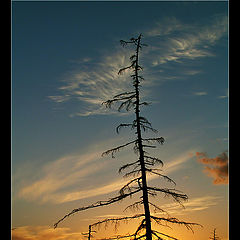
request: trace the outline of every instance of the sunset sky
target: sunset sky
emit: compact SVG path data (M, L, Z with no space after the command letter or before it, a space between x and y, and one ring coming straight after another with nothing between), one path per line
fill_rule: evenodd
M130 112L119 112L115 109L106 109L101 103L124 91L128 91L132 86L129 74L118 75L118 69L127 66L134 49L120 47L119 40L128 40L143 33L142 41L148 45L140 52L140 63L144 67L141 93L142 99L153 103L148 107L143 108L142 114L146 117L165 139L165 143L151 151L165 163L162 170L177 183L176 188L187 194L189 199L184 205L184 209L169 198L159 195L154 201L162 208L181 220L199 223L203 228L196 226L193 233L183 226L169 225L171 228L153 225L154 228L182 240L208 240L215 228L220 240L228 240L228 1L178 1L129 2L55 1L12 1L12 7L12 232L13 240L35 239L66 240L84 239L82 232L87 232L89 224L110 217L130 216L135 213L123 210L137 198L129 199L108 206L80 212L60 223L57 229L53 229L53 224L66 214L75 208L86 206L101 200L106 200L117 195L117 191L128 181L117 172L121 166L137 157L130 147L116 154L116 158L102 157L102 152L133 139L134 132L128 132L126 128L118 135L115 130L118 124L133 121L134 115ZM114 226L98 229L94 239L125 233L133 233L136 228L137 220L126 224L122 223L118 232L114 232ZM149 178L149 184L165 187L172 185L156 178Z

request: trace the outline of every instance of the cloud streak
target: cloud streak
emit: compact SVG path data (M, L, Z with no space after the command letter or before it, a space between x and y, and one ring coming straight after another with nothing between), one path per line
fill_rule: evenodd
M194 92L193 95L198 96L203 96L207 95L207 92L203 91L199 91L201 92Z
M169 214L180 215L187 214L193 212L205 210L209 208L218 204L218 203L221 199L221 197L217 196L203 196L194 198L188 200L188 202L184 203L184 208L183 208L176 203L165 204L162 206L166 211Z
M111 193L115 191L118 191L128 182L124 179L119 179L106 184L102 186L99 186L95 188L88 190L79 191L71 192L65 195L64 197L60 198L61 199L61 203L65 202L78 200L86 198L99 196ZM191 159L191 156L189 151L187 151L177 158L178 159L172 160L166 164L164 173L167 174L174 172L182 168L185 162ZM155 175L151 175L147 177L149 181L150 181L159 177Z
M228 21L226 16L217 16L211 21L207 25L187 24L182 23L175 18L169 18L162 22L159 22L156 27L148 32L147 33L148 37L158 38L159 41L155 48L157 51L158 59L154 59L154 65L162 64L173 61L177 62L181 62L185 59L193 59L201 57L214 56L214 54L210 51L210 47L216 44L217 41L226 34L227 30L227 21ZM161 51L160 56L158 53Z
M58 103L62 103L71 100L75 99L83 103L83 110L77 112L70 116L85 116L94 115L109 114L109 110L106 109L101 103L125 90L129 89L131 86L131 82L128 81L127 75L118 75L119 69L128 64L129 53L125 50L121 50L107 56L103 56L101 60L97 63L91 65L91 69L87 68L86 70L77 70L70 76L65 80L65 85L59 88L59 89L63 94L55 96L49 96L50 99ZM115 114L116 113L120 114L116 110Z
M226 152L224 152L218 155L217 157L213 158L209 158L206 153L198 152L196 152L197 161L204 165L204 171L209 177L213 178L213 183L216 185L224 184L228 184L228 156Z
M196 23L190 24L183 23L173 17L163 19L150 29L143 31L142 32L149 46L145 48L141 54L144 55L142 59L144 70L144 76L148 80L144 82L145 86L150 87L155 84L160 84L166 81L182 78L200 73L201 71L195 69L189 68L185 61L193 61L199 58L215 56L211 49L221 38L227 34L227 27L228 21L227 16L218 15L204 25L200 25ZM71 116L83 116L107 114L121 114L117 111L108 111L100 104L118 94L127 90L132 86L129 78L129 74L124 74L120 76L117 74L120 68L129 65L129 50L118 47L112 47L111 53L100 57L98 63L94 63L88 58L81 59L81 70L78 69L67 77L64 82L65 84L57 89L61 94L49 96L49 99L57 103L62 103L75 100L81 103L81 109L76 110ZM149 96L150 90L145 88L144 96ZM172 67L171 63L180 64L181 68Z
M12 231L12 240L30 240L28 239L35 240L47 240L45 239L52 240L78 240L82 238L82 234L79 232L72 232L71 233L70 228L60 228L54 229L47 226L20 226L22 227L18 227L13 230Z
M126 184L127 180L123 178L120 179L116 177L110 181L101 177L101 180L96 183L96 180L103 174L102 171L112 171L111 166L109 168L109 160L103 159L99 159L100 153L97 151L93 153L87 153L83 155L77 155L67 156L56 160L43 166L41 177L37 180L33 181L29 181L29 183L21 187L18 193L18 197L31 201L36 201L42 203L50 202L55 203L61 203L101 196L107 194L117 191L124 185ZM195 150L189 150L165 164L163 169L165 174L168 174L177 171L183 167L186 162L192 158L191 152ZM158 178L154 175L149 175L148 177L149 181ZM87 183L88 189L84 188Z
M97 151L96 152L84 154L76 155L71 155L64 157L58 159L50 163L47 163L41 170L40 168L41 174L40 178L34 181L28 180L32 183L28 183L21 187L18 193L18 197L23 198L27 200L33 201L38 200L43 203L46 202L56 202L58 198L62 199L68 189L79 183L83 183L88 178L104 167L107 161L100 161L101 153Z

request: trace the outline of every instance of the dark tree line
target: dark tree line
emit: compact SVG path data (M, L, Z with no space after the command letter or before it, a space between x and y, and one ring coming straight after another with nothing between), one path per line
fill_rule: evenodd
M134 53L130 58L130 62L129 66L124 67L119 70L118 74L122 74L127 71L131 73L132 85L132 90L120 93L102 104L109 108L116 104L119 111L124 110L133 112L135 117L133 121L129 123L122 123L116 127L117 134L123 128L130 128L134 133L134 138L130 141L104 152L101 156L110 155L114 157L117 152L128 146L133 146L134 151L137 156L135 160L124 165L119 169L119 173L125 172L124 177L128 177L129 181L120 189L118 195L106 201L100 201L87 206L78 208L73 210L53 225L55 227L66 218L78 212L85 210L109 205L135 195L140 195L139 200L128 206L126 209L138 209L142 206L143 212L135 215L118 218L109 218L90 225L89 234L89 240L91 233L91 228L102 224L111 222L117 225L119 222L134 219L140 219L138 227L134 233L123 236L119 236L107 239L130 238L136 240L141 239L152 240L152 238L156 238L160 240L165 237L177 239L162 232L157 231L152 228L152 223L154 222L160 225L165 225L169 223L183 225L188 229L192 230L192 226L200 224L182 221L174 217L170 217L165 210L153 203L150 198L155 197L161 193L171 198L178 203L183 206L182 203L188 199L188 196L175 188L176 184L170 177L162 174L158 166L163 166L163 162L157 157L150 154L147 150L156 148L156 144L163 144L165 140L161 137L147 138L143 137L143 132L151 131L156 134L159 132L152 127L148 119L141 114L141 108L150 104L141 100L140 95L141 84L145 78L140 74L144 68L139 64L140 51L147 45L142 43L142 36L141 34L136 38L132 38L128 41L121 40L120 42L123 47L132 46L136 49ZM147 181L147 174L159 176L172 184L174 188L161 188L150 185ZM163 217L154 216L150 209L164 213Z

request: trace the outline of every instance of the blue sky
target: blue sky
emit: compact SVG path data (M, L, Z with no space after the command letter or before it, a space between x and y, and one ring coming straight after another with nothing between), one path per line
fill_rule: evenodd
M205 165L197 161L196 152L205 152L211 159L228 150L228 2L222 2L43 2L26 2L14 1L12 5L12 165L13 191L13 225L20 227L48 225L61 215L58 210L63 214L85 201L86 203L104 198L117 189L123 180L116 173L119 167L130 157L135 157L128 151L118 154L118 162L109 158L103 159L100 155L104 151L132 137L125 129L119 136L115 132L115 127L122 122L127 122L134 117L127 113L103 108L101 102L131 87L127 73L121 76L117 75L119 69L127 65L131 50L122 48L119 43L120 39L127 40L142 33L144 42L148 45L141 53L140 60L144 68L143 74L146 80L143 82L142 97L152 102L151 106L143 110L143 114L147 116L153 125L166 140L165 144L156 151L165 163L165 171L170 173L182 189L205 208L198 211L198 219L204 218L204 210L214 206L215 219L217 210L222 209L218 214L226 218L218 224L224 229L221 233L223 239L227 239L227 184L213 184L214 175L202 171ZM38 219L32 215L40 212L47 212ZM189 213L194 212L193 205L189 204ZM208 233L206 229L201 236L206 238ZM22 211L27 215L24 219Z

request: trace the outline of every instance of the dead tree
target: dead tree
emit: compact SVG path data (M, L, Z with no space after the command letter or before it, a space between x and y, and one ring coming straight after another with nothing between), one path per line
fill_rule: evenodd
M156 175L166 180L175 186L177 184L170 178L162 174L161 169L154 167L157 165L163 166L163 162L157 157L150 155L146 150L156 148L156 144L163 144L165 140L161 137L147 138L143 137L143 132L151 131L157 135L157 130L154 129L146 117L141 115L141 108L150 104L140 99L140 91L141 83L144 79L140 73L143 69L139 62L141 48L147 45L142 43L141 44L142 36L141 34L136 38L132 38L128 41L121 40L120 42L123 47L130 45L135 46L135 53L130 58L130 65L122 68L119 70L118 74L122 74L127 71L130 72L132 81L132 90L118 94L111 99L103 103L107 108L111 108L116 103L118 107L118 111L124 110L128 111L133 110L135 118L131 123L122 123L116 127L117 134L123 128L127 127L134 131L135 135L134 139L128 142L104 152L101 156L110 155L114 158L116 153L126 147L133 146L133 149L137 156L135 160L124 165L119 169L119 173L128 170L123 177L130 177L131 179L119 190L119 195L106 201L100 201L88 206L75 209L66 215L54 225L56 227L63 220L71 215L81 211L98 207L109 205L122 200L133 195L140 194L139 200L130 205L125 209L137 209L142 205L144 212L141 214L137 214L133 216L129 216L118 218L111 218L100 221L91 225L93 227L111 222L116 224L116 227L120 221L127 221L133 219L141 219L140 223L134 233L123 236L119 236L107 239L129 238L136 240L141 239L152 240L153 237L160 240L164 237L175 239L177 239L161 232L156 231L152 229L152 221L160 225L166 225L169 223L184 225L188 229L192 230L192 225L199 225L199 224L182 221L167 214L167 217L158 217L151 214L150 208L165 213L165 211L150 201L148 197L155 197L160 193L170 197L182 206L182 202L187 200L188 196L174 188L160 188L149 185L147 181L147 175L150 174Z
M88 240L92 240L90 239L94 237L93 236L92 233L96 233L96 231L92 230L92 225L89 225L89 231L81 234L83 235L83 236L88 238Z
M214 235L208 239L215 240L220 240L220 239L216 234L216 228L215 228L212 234Z

